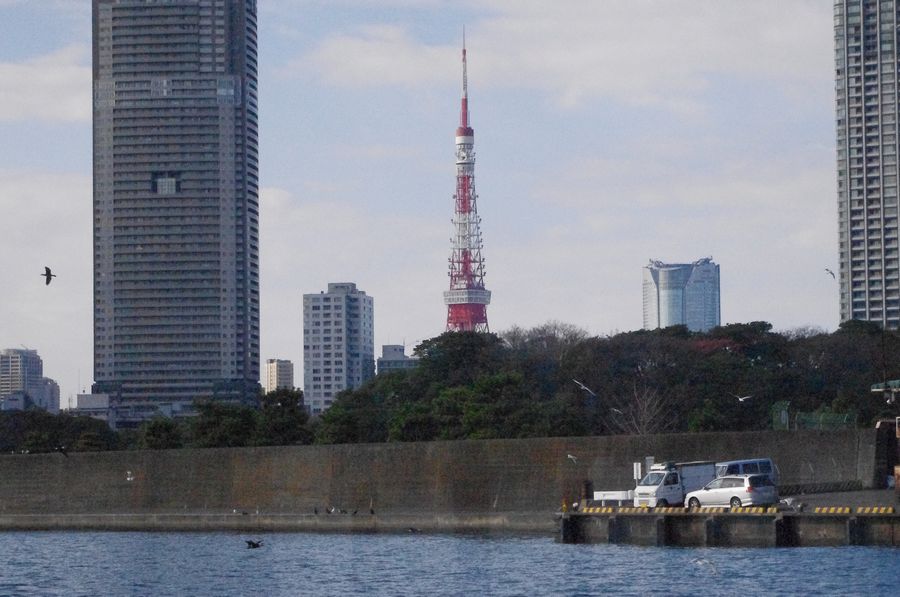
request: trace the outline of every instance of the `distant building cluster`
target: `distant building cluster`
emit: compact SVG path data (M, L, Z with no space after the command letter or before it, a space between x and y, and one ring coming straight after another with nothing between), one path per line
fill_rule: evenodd
M0 410L25 410L29 408L39 408L55 414L59 412L60 402L60 393L58 384L53 380L43 376L43 362L36 350L26 349L5 349L0 352Z
M721 324L720 300L719 265L714 263L711 258L704 258L692 263L670 264L652 260L643 270L643 329L664 328L677 325L685 325L691 331L707 331Z

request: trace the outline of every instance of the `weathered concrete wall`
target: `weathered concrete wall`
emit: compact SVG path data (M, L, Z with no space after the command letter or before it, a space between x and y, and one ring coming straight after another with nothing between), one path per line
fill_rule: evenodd
M0 514L230 513L234 510L271 514L308 513L331 506L367 514L371 505L379 514L554 512L563 499L577 500L584 480L591 479L596 489L630 489L633 463L651 455L661 460L717 460L761 456L771 457L780 469L783 484L796 484L859 481L866 487L873 486L875 459L875 431L763 432L569 438L225 449L26 455L0 456Z

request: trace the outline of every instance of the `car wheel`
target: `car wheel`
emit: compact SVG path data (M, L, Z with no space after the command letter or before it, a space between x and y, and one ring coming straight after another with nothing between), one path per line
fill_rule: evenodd
M663 499L664 500L659 500L657 503L657 507L664 507L668 506L668 504L667 500Z
M695 509L700 507L701 506L700 501L695 497L693 497L689 499L688 505L691 509Z
M741 502L740 498L736 497L732 497L734 498L731 498L730 503L731 508L736 508L741 506Z

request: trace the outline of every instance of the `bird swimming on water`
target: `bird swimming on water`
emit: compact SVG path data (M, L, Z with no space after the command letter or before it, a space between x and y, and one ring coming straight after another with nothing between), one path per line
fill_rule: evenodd
M49 285L51 282L52 278L56 277L56 275L51 273L51 268L45 266L45 273L40 275L46 278L46 280L45 285Z
M247 548L250 549L260 548L263 544L262 540L258 541L248 540L244 540L247 544Z

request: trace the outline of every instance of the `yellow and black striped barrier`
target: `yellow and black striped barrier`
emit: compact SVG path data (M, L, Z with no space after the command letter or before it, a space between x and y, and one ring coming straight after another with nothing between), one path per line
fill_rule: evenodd
M587 507L582 510L582 512L592 514L609 514L614 512L616 510L611 506L593 506L591 507Z
M856 514L894 514L895 510L893 506L886 506L874 507L871 506L867 507L856 507Z
M622 506L617 508L617 513L637 513L642 514L651 513L654 511L647 506L633 507Z
M851 508L844 506L818 506L814 508L814 513L819 514L851 514Z
M774 514L778 512L777 507L773 506L741 506L739 507L734 507L729 510L730 513L753 514Z

